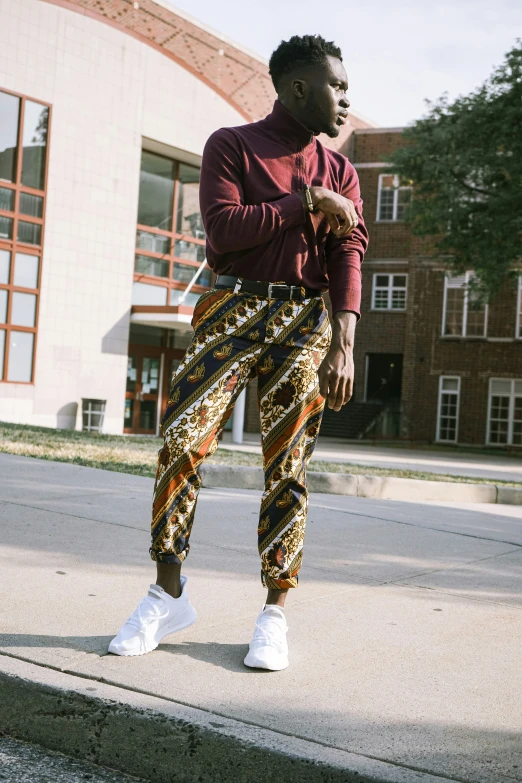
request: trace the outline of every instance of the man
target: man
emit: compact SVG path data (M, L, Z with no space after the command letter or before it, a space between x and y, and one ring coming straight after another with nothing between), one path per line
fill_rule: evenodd
M153 506L151 558L157 562L157 581L109 646L109 651L121 655L137 655L153 650L166 635L193 624L197 616L189 601L181 566L189 551L189 540L200 483L197 467L217 447L217 438L232 411L235 400L252 377L257 377L265 476L258 531L262 584L269 590L244 664L277 671L288 666L284 604L288 590L297 586L307 510L306 467L315 446L325 402L337 412L352 395L354 331L360 308L361 263L368 244L356 171L344 156L323 147L315 137L322 132L336 138L348 115L347 78L339 48L319 36L293 37L279 46L270 59L270 72L278 96L271 114L260 122L216 131L207 142L202 161L200 192L201 210L207 236L207 261L217 276L214 288L199 299L193 315L194 338L172 381L168 403L162 422L164 445L159 454ZM320 293L329 289L333 313L332 328Z

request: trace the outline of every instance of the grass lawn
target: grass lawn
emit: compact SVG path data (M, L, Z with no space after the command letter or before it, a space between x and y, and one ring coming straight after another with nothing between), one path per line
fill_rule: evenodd
M69 463L102 469L151 477L155 476L158 452L163 442L161 438L96 434L0 422L0 452ZM492 483L492 480L446 475L416 471L373 467L348 463L311 460L310 470L328 472L386 476L469 483ZM241 452L219 447L208 461L214 464L255 466L261 468L262 464L261 454ZM494 481L521 487L522 483Z

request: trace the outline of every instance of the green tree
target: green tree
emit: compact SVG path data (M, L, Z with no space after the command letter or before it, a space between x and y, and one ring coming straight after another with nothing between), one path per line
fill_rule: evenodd
M414 181L414 196L407 214L414 233L420 236L432 236L439 255L446 259L451 270L458 274L472 268L476 273L475 292L480 298L490 296L497 292L503 282L521 266L522 204L522 41L518 39L515 47L508 52L504 61L483 85L467 96L461 97L450 103L446 95L435 102L427 102L428 114L404 131L405 145L386 158L401 178Z

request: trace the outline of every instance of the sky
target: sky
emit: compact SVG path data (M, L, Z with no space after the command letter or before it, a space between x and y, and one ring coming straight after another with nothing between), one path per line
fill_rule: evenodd
M522 35L522 0L456 0L452 2L393 0L329 0L212 0L174 0L174 6L267 59L280 41L296 34L320 34L340 46L349 79L349 96L353 109L381 126L392 127L407 125L425 113L425 99L435 100L446 91L451 98L468 93L481 84L496 66L502 63L505 54Z

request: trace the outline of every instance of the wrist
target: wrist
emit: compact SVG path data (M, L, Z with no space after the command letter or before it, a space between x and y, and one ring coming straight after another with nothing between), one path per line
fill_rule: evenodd
M332 327L332 348L346 352L353 352L355 337L355 328L357 320L356 314L351 311L339 311L333 316Z
M314 208L318 205L321 200L325 197L326 193L326 189L320 186L313 186L309 188L309 189L313 204Z

